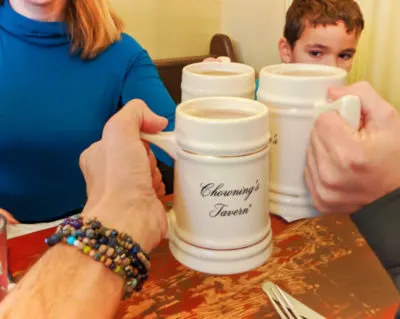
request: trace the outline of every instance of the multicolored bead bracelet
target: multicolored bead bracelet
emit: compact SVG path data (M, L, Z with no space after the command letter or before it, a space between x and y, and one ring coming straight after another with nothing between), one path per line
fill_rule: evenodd
M85 219L79 215L65 219L58 227L56 233L45 239L46 245L53 246L58 243L63 242L69 245L76 247L85 254L90 256L96 261L100 262L124 279L124 290L123 299L129 298L133 293L141 290L144 282L148 279L148 273L150 269L150 258L141 248L128 234L104 227L98 219Z

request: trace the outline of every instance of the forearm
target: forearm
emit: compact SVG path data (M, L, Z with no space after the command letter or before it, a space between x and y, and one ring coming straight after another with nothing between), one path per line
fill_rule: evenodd
M59 319L82 318L113 318L122 296L123 280L100 263L85 255L75 247L59 244L48 251L33 267L2 303L0 309L0 318L14 319L29 318L55 318Z
M400 189L399 189L367 206L360 211L352 215L352 219L370 246L374 251L400 291Z

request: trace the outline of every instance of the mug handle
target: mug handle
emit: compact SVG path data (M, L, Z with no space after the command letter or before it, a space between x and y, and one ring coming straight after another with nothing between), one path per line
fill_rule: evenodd
M162 149L175 160L176 158L176 148L175 133L173 132L162 132L158 133L152 134L145 133L141 133L140 135L142 140L146 141L157 146Z
M176 160L176 143L175 136L174 132L162 132L154 134L141 133L140 135L142 140L146 141L157 146L162 149L166 152L175 160ZM169 240L169 230L171 226L171 214L169 213L167 214L168 220L168 229L166 234L164 238Z
M358 96L351 95L347 95L331 103L327 103L326 101L322 102L316 102L314 109L314 117L315 119L320 115L331 110L337 110L343 118L347 120L348 124L355 129L359 129L361 120L361 104L360 100Z

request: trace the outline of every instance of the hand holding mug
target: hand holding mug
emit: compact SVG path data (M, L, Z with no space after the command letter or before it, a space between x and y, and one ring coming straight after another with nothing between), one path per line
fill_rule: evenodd
M271 242L272 236L268 211L268 158L270 139L267 108L259 102L244 98L226 97L209 97L188 100L177 107L175 131L156 134L142 134L142 139L148 141L161 148L175 159L174 198L173 208L169 213L169 226L168 237L171 251L175 258L187 266L200 271L216 274L231 274L245 271L259 266L267 259L271 252Z
M303 174L305 166L307 149L310 142L310 136L315 119L321 114L330 110L337 110L345 121L352 127L358 128L360 124L361 108L358 96L347 95L333 102L327 98L329 88L343 86L346 80L347 74L343 69L321 65L295 64L279 64L263 68L260 73L260 87L256 97L269 108L271 132L274 142L271 152L270 185L270 209L272 213L279 215L288 221L317 216L319 213L315 208L311 199L305 183Z
M231 59L229 57L225 56L221 56L216 58L212 57L209 57L203 60L203 62L223 62L227 63L231 62Z
M108 227L114 228L127 233L131 235L133 239L139 243L145 251L151 251L160 241L164 237L167 230L167 222L165 210L153 187L151 167L146 149L140 138L140 132L155 133L165 128L167 120L151 112L143 101L134 100L129 103L108 121L104 129L102 139L88 148L81 156L80 165L87 184L88 202L83 213L85 217L96 217ZM118 215L113 214L118 211Z
M319 116L312 131L310 147L307 152L307 165L305 171L305 180L315 205L322 213L353 212L394 190L400 187L400 167L398 161L400 157L400 114L387 102L367 83L363 82L344 88L331 89L329 94L333 101L350 94L357 96L361 99L363 123L360 130L350 127L337 112L329 112Z

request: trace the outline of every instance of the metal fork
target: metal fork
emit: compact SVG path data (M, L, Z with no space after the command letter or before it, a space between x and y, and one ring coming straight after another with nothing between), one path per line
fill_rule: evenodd
M288 299L285 294L280 287L270 282L266 282L268 283L263 284L263 289L269 298L273 306L281 319L301 319L305 317L300 316L298 312L291 302Z

